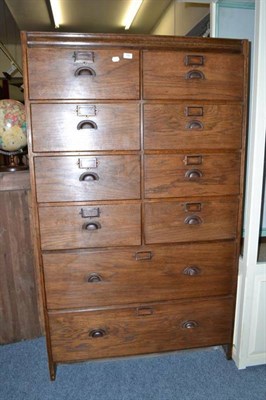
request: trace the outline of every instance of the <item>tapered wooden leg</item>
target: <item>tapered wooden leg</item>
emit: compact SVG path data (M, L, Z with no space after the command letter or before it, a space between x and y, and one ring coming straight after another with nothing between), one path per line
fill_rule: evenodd
M223 346L223 347L227 360L231 360L232 358L232 344L226 344L224 345Z
M51 381L55 381L56 377L56 365L57 367L56 363L54 363L50 362L49 365L50 379Z

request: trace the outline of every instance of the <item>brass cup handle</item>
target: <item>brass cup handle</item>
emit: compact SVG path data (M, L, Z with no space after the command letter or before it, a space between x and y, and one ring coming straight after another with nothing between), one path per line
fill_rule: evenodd
M92 129L97 130L98 128L97 124L94 121L90 120L83 120L79 122L77 126L77 130L90 129Z
M97 283L102 281L102 277L98 274L96 273L92 273L88 276L87 281L89 283Z
M189 321L185 321L182 325L182 328L185 329L194 329L198 327L199 326L198 322L197 322L193 320L187 320Z
M185 176L187 178L190 180L199 180L202 176L202 174L203 176L202 171L201 171L197 169L193 169L186 171Z
M85 182L98 181L99 179L99 178L98 174L97 174L93 172L84 172L84 173L80 175L79 180L80 181L87 181Z
M185 77L186 80L204 80L205 78L205 76L203 72L198 70L192 70L188 72L187 73Z
M83 229L89 231L96 231L102 228L101 227L101 226L99 222L89 222L84 224L83 225Z
M185 219L184 223L188 225L199 225L203 222L202 221L200 217L196 215L191 215L193 216L189 216Z
M187 125L187 129L192 130L202 130L204 126L202 122L197 120L192 120L194 121L190 121Z
M96 73L94 69L93 71L93 69L89 67L83 66L84 67L80 67L74 72L74 76L76 77L83 76L96 76Z
M194 276L199 275L201 271L199 270L201 269L195 266L188 266L190 267L186 267L183 271L183 275Z
M100 328L98 329L94 329L89 332L89 336L94 339L100 338L104 337L107 333L105 329Z

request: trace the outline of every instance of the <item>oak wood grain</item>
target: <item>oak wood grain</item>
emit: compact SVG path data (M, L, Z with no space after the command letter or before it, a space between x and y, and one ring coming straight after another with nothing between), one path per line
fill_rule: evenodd
M242 145L242 104L210 104L203 101L190 100L176 103L164 103L154 104L148 103L144 104L144 141L145 149L175 149L179 150L186 149L240 149Z
M141 239L140 210L140 204L117 204L99 205L96 204L92 206L74 206L52 207L39 207L41 240L41 246L43 250L79 248L136 245L141 245ZM89 218L82 218L82 209L88 212L93 209L99 209L99 217ZM88 230L83 227L88 224L99 224L99 228L94 230Z
M243 56L234 54L222 54L204 53L203 56L205 60L203 66L186 66L184 60L187 55L196 53L178 51L166 52L152 51L145 51L143 55L143 81L144 99L186 99L211 100L215 101L220 100L242 101L243 97L243 75L244 71L243 62ZM194 70L199 71L204 74L204 79L186 79L187 73Z
M138 103L120 104L122 103L110 104L106 104L98 103L58 104L54 103L50 104L31 104L32 120L32 128L33 148L35 152L56 151L84 151L107 150L140 150L140 111ZM87 121L93 122L97 125L94 129L85 125L85 129L78 129L79 124ZM92 109L91 114L86 115L86 106ZM93 108L96 111L94 116Z
M37 201L42 202L71 201L80 201L116 199L136 199L140 198L140 159L139 155L89 156L42 157L35 157L35 163L37 194Z
M93 48L86 50L77 48L73 49L69 48L34 48L28 48L28 55L29 65L28 69L29 77L29 97L33 99L84 99L139 99L139 51L125 48L103 49ZM85 53L94 52L94 63L89 63L75 61L74 52L80 51ZM92 68L95 72L95 76L84 74L75 77L75 72L82 67ZM120 58L117 62L113 62L113 57ZM126 58L125 53L130 54L130 57Z
M43 254L43 260L48 309L59 309L106 306L110 305L110 298L112 305L120 305L138 302L147 302L159 300L167 300L227 295L232 294L236 277L235 258L235 242L230 242L207 243L201 244L196 243L185 245L149 247L132 249L98 250L61 253L49 253Z
M190 300L189 302L175 303L140 304L138 308L134 307L121 309L85 311L76 313L72 312L66 313L49 313L49 320L51 328L51 339L54 358L56 362L83 360L90 358L121 356L174 350L205 346L209 346L226 343L230 340L231 332L231 321L233 309L232 298L200 300ZM90 336L90 332L101 329L105 332L104 336L94 338ZM198 325L194 328L183 328L184 322L193 321Z
M177 197L190 196L226 195L239 194L240 160L240 153L222 153L218 154L214 153L210 154L198 153L186 153L182 154L146 155L144 160L145 166L145 198Z

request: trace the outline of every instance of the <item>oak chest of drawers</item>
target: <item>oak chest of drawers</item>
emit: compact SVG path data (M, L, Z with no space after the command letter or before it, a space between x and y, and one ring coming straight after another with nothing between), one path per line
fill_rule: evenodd
M23 32L22 36L32 193L35 206L34 221L37 254L42 288L51 379L55 379L55 364L100 358L133 355L217 345L225 345L229 358L231 353L242 208L247 98L248 42L237 40L120 35Z

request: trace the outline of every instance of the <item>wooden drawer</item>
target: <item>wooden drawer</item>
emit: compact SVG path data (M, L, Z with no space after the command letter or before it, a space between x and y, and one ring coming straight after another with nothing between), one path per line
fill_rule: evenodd
M212 240L232 239L236 237L238 206L238 198L228 198L208 199L188 198L181 201L171 201L151 202L145 204L145 243L149 244L154 243L167 243Z
M54 103L52 104L31 104L32 122L32 133L33 149L35 152L56 151L84 151L107 150L139 150L140 146L140 136L139 105L135 103L119 104L59 104Z
M77 201L116 199L136 199L140 198L140 160L138 155L128 155L100 156L85 156L35 157L34 161L36 174L37 198L38 202Z
M103 310L98 310L61 313L50 313L49 317L52 351L55 362L71 361L138 354L166 351L198 347L218 345L230 343L232 330L233 306L233 299L229 298L207 300L191 300L187 302L177 302L169 304L164 303L144 305L138 307Z
M143 67L144 99L181 99L218 100L223 100L240 101L243 97L243 85L244 59L242 55L236 54L214 53L203 52L203 53L179 51L143 51Z
M130 49L120 49L116 48L108 49L93 49L48 47L33 47L27 49L28 55L29 99L139 99L139 51Z
M141 241L140 218L140 204L120 204L104 205L100 205L80 206L55 206L39 207L40 226L41 238L41 246L43 250L80 248L133 245L139 245Z
M156 301L160 299L168 300L223 295L231 294L234 287L236 277L235 266L235 242L221 242L210 244L201 244L139 248L135 250L128 249L101 251L103 250L65 253L54 253L43 254L43 262L47 303L48 309L60 309L98 306L118 305Z
M216 195L239 194L240 164L240 153L220 153L218 154L202 154L198 155L190 154L177 154L145 155L145 198L176 197L199 195Z
M242 106L239 104L210 104L202 102L185 102L181 103L150 104L148 103L144 105L144 145L145 149L206 149L240 149L242 138Z

